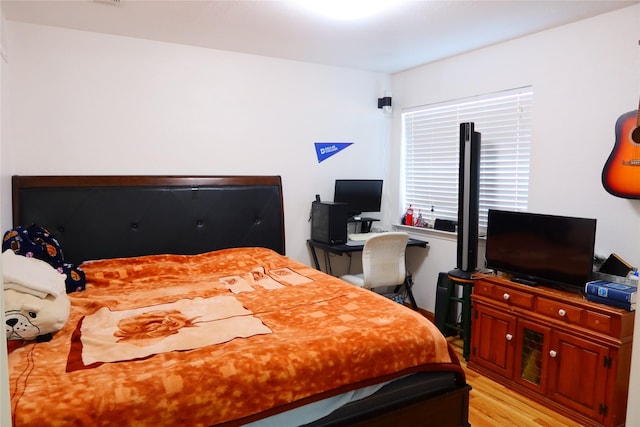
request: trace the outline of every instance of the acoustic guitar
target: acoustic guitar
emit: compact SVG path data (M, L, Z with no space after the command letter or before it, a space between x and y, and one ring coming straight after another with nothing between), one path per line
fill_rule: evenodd
M602 173L602 183L607 192L615 196L630 199L640 199L640 108L635 111L631 111L620 116L616 122L615 128L616 140L612 151L607 160Z

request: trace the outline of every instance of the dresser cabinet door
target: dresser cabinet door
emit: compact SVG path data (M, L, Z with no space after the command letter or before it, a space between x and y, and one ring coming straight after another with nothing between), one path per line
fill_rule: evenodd
M608 409L605 403L605 397L608 373L611 366L611 360L609 356L609 349L605 346L585 340L563 332L554 332L549 353L549 391L548 396L555 401L560 403L595 420L602 422Z
M512 378L513 374L515 340L516 326L516 318L512 315L483 306L479 305L474 311L473 321L474 325L472 337L472 348L470 358L475 362L507 378Z
M551 328L527 320L519 319L517 326L517 336L515 352L515 365L514 380L520 384L541 394L545 394L547 390L548 375L547 373L550 348L551 334Z

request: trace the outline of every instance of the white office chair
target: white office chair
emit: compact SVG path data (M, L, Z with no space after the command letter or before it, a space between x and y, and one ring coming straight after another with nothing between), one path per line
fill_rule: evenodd
M354 285L368 289L383 286L392 286L407 285L407 276L405 262L405 252L409 236L406 232L386 232L370 237L365 243L362 254L362 260L363 274L352 274L341 276L342 279ZM410 293L410 288L408 285L407 289Z

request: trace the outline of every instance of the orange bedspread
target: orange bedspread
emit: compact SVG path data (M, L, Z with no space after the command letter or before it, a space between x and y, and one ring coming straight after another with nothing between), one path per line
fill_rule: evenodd
M388 299L349 284L264 248L227 249L193 256L164 255L90 262L83 265L88 280L86 292L70 294L73 309L66 325L49 343L27 344L9 353L10 385L14 426L76 425L201 426L220 424L238 425L332 395L418 371L440 369L461 372L457 359L452 361L446 341L434 325L419 314ZM235 321L249 325L249 333Z

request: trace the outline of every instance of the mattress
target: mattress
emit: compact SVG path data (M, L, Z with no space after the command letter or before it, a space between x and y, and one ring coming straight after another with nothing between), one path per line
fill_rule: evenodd
M27 343L9 353L11 403L14 426L37 425L155 426L168 425L245 425L328 399L351 394L347 410L360 400L358 393L377 395L391 385L403 384L413 374L443 372L445 380L433 390L464 379L462 371L439 330L420 314L372 292L354 286L265 248L233 248L196 255L158 255L95 261L82 264L87 277L86 291L70 294L72 312L64 328L46 343Z

